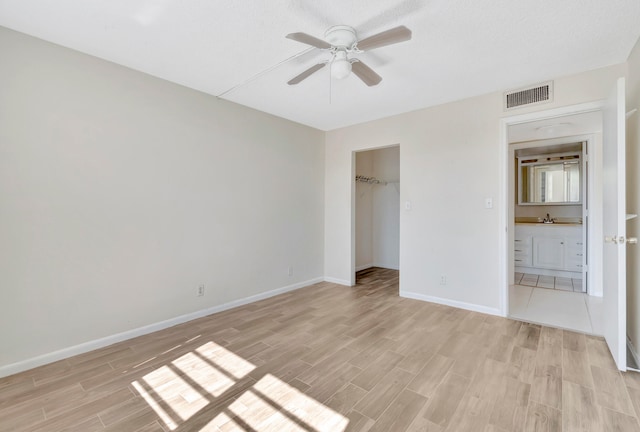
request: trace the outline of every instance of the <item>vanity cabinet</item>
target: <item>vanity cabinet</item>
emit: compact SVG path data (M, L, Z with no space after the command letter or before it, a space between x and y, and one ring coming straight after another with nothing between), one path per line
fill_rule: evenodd
M544 232L533 237L533 255L532 266L535 267L548 269L563 270L565 269L565 241L564 237L546 236Z
M536 274L545 274L559 276L572 276L566 272L577 273L582 273L584 264L584 249L581 225L541 224L516 224L514 239L514 263L517 271Z
M568 271L581 272L583 271L584 261L584 250L585 250L582 237L578 238L572 236L572 237L567 238L567 241L565 245L565 267Z
M514 239L514 260L516 266L521 266L532 267L532 237L527 235L522 235L518 236L518 231L516 228L516 235Z

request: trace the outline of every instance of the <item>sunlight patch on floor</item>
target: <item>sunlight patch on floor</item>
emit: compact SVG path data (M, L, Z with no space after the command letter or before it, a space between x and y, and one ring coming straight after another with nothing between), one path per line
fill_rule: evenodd
M175 430L238 384L238 380L245 377L255 369L254 365L214 342L208 342L191 352L187 353L147 374L139 380L133 381L132 385L170 430ZM250 388L241 393L227 406L215 407L202 414L213 416L209 422L204 418L196 420L206 425L202 430L215 430L223 425L233 426L232 430L270 430L343 432L347 426L348 419L271 374L265 374Z
M188 353L173 361L172 364L182 372L184 376L196 384L200 390L190 387L180 394L186 401L190 403L203 398L201 391L204 390L205 394L217 397L222 394L235 384L235 380L219 369L210 364L206 361L193 353Z
M196 352L207 358L217 366L232 375L237 379L243 378L255 368L254 365L221 346L211 342L209 342L196 349Z
M150 394L138 381L133 381L132 385L137 392L154 411L159 417L162 422L171 430L175 430L178 425L164 409L161 404L154 395Z
M274 376L268 373L256 383L253 388L262 395L268 398L301 421L317 431L343 431L346 427L348 420L344 417L293 387Z

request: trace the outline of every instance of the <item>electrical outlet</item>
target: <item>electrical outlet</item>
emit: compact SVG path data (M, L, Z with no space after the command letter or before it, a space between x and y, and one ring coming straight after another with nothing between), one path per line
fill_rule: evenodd
M447 279L446 275L441 275L440 281L440 285L446 285L447 283Z
M205 294L205 286L204 284L200 284L197 291L197 296L204 296Z
M289 266L288 269L288 275L289 277L293 276L294 272L293 266Z

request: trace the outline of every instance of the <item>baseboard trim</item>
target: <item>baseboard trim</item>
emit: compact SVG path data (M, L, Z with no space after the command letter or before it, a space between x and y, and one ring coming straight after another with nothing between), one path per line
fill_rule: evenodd
M376 263L372 263L374 264L369 264L358 266L355 267L355 271L357 272L371 268L378 268L394 270L399 270L399 267L395 266L391 266L384 264Z
M388 265L383 263L375 263L371 266L386 269L395 270L399 271L399 266Z
M0 366L0 378L19 373L37 367L97 349L103 348L113 344L161 330L196 319L268 298L315 284L324 281L323 277L319 277L261 293L173 318L101 338L65 348L21 361L2 366Z
M331 277L324 277L324 281L327 282L334 283L347 286L351 286L351 282L347 280L340 279Z
M401 290L399 293L400 297L425 301L467 310L498 316L503 316L499 308L492 308L480 305L432 296L422 294L408 291Z
M530 267L514 266L514 272L533 274L540 275L558 277L569 278L582 279L583 277L582 273L578 272L573 272L560 270L556 270L537 268Z

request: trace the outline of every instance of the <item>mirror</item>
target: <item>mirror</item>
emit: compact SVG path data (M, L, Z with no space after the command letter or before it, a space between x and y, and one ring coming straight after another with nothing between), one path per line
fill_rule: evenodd
M572 155L519 158L519 205L558 204L573 205L581 203L581 166L579 154Z

